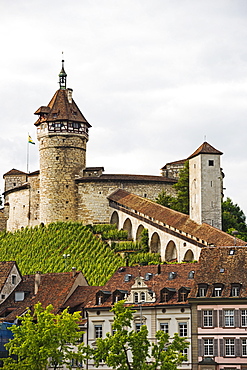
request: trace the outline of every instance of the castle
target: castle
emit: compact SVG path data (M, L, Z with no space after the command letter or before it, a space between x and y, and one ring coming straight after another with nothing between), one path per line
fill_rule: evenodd
M66 87L67 75L64 68L64 61L62 61L62 67L59 77L59 88L56 92L47 106L42 106L34 113L39 117L35 123L37 130L37 138L39 142L40 170L31 173L27 173L14 169L4 174L5 185L4 192L4 213L7 220L7 230L12 231L25 227L32 227L41 223L45 224L57 221L78 221L85 224L94 223L106 223L110 222L113 211L109 205L109 196L118 189L122 189L128 192L147 199L154 200L161 191L165 190L167 194L174 195L174 190L173 186L177 181L179 171L183 166L185 160L170 163L163 167L161 176L105 174L103 167L86 167L86 155L90 124L84 116L73 99L73 90ZM222 171L220 165L220 157L222 153L205 142L193 154L188 157L189 165L190 218L198 224L206 223L221 230Z

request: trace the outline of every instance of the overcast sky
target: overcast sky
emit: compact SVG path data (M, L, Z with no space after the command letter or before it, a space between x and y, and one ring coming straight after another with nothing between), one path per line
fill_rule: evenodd
M67 75L67 86L73 88L73 98L91 125L87 154L87 166L104 166L105 173L160 174L160 168L168 162L188 157L205 139L217 149L223 152L222 165L225 175L225 195L230 197L247 213L247 28L247 0L241 0L43 0L0 0L0 99L1 109L0 162L0 176L14 167L25 172L27 167L27 133L30 133L36 145L30 145L30 172L39 168L34 112L42 105L47 105L57 89L63 50ZM0 187L3 192L3 182Z

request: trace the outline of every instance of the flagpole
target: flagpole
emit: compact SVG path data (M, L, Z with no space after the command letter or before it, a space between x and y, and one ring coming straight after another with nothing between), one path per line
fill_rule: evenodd
M29 170L29 140L27 140L27 174ZM29 132L28 134L28 139L29 137Z

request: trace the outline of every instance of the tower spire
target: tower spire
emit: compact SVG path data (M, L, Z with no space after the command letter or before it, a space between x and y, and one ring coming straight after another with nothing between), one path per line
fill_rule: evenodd
M64 60L62 60L62 68L59 74L59 81L60 89L66 89L66 81L67 75L64 69Z

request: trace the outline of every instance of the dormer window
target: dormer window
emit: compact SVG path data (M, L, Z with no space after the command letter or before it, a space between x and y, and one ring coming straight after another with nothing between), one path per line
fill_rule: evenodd
M207 284L199 284L198 287L198 292L197 296L200 297L206 297L208 286Z
M112 295L112 304L114 304L114 303L119 301L122 300L126 299L126 298L128 294L128 292L124 290L120 290L118 289L114 291Z
M213 297L220 297L222 294L223 289L223 285L221 284L216 284L218 285L214 285L213 293Z
M190 291L190 288L183 287L179 289L178 294L178 301L181 302L185 302L187 299L188 295Z
M177 275L177 273L175 272L170 272L168 275L168 279L170 280L175 279L175 278Z
M231 289L231 297L239 297L240 294L241 284L232 284Z
M109 291L100 291L96 293L96 304L99 305L103 304L109 297L111 294L111 292Z
M153 275L152 273L146 273L145 276L145 281L147 281L151 279Z
M131 280L132 276L132 274L125 274L124 278L124 282L129 282Z
M188 277L190 279L194 279L194 277L195 271L193 270L189 272Z
M163 288L161 291L161 302L167 302L173 297L176 292L177 291L173 288Z

